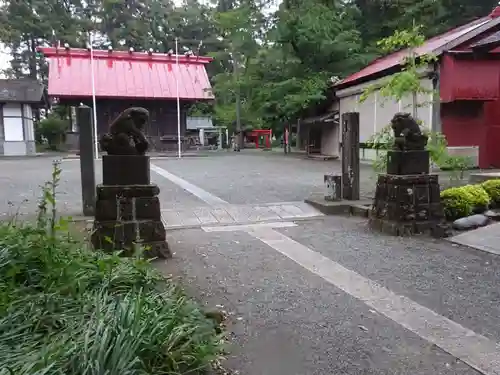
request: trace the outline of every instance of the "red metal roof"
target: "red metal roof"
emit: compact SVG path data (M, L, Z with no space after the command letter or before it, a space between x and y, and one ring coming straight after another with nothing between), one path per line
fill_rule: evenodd
M427 40L423 45L416 49L416 54L421 55L435 53L441 48L445 47L449 43L454 41L468 33L482 26L487 24L498 16L500 8L494 10L490 15L474 21ZM356 84L356 82L375 74L397 66L402 63L407 54L407 50L402 50L377 59L361 70L338 82L335 86L347 87Z
M187 100L200 100L213 99L210 83L204 66L213 60L209 57L185 56L179 56L179 67L176 63L176 55L154 53L150 54L141 52L113 51L94 50L94 77L96 97L103 98L177 99L176 78L179 78L179 98ZM91 65L90 52L86 49L68 49L51 47L38 49L49 59L49 71L48 94L55 97L64 98L92 97Z

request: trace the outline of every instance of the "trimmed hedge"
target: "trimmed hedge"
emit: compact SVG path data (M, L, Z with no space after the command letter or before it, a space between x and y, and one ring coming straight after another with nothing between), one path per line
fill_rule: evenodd
M500 179L492 179L494 180L489 180L482 183L481 185L490 197L492 206L496 207L500 207Z
M480 185L468 185L464 186L447 189L441 192L441 201L444 207L444 211L447 219L452 220L468 216L476 212L481 212L487 209L490 205L491 199L486 190Z

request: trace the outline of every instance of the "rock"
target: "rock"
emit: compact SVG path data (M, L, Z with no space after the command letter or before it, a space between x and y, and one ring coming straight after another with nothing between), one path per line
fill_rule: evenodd
M480 227L486 226L489 222L489 218L482 214L476 214L470 216L458 219L454 221L452 225L453 229L459 230L463 230L474 229Z
M451 227L449 223L438 223L431 231L431 235L435 238L446 238L451 236L452 232Z
M498 210L489 210L485 212L484 211L484 215L490 219L497 221L500 221L500 211Z

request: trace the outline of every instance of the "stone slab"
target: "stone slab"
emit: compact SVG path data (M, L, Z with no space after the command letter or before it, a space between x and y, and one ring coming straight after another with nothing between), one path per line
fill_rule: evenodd
M500 223L495 223L484 227L459 234L455 236L448 238L448 240L454 243L467 246L473 248L493 254L500 255Z
M391 150L387 152L387 174L394 175L406 175L429 174L430 162L429 151L425 150L421 151L399 151Z
M96 209L95 218L99 221L104 221L115 220L118 218L122 220L133 220L134 218L141 220L160 220L161 218L160 205L158 197L139 197L137 198L119 198L103 200L98 200L96 203Z
M159 195L160 191L159 187L155 184L137 185L120 185L110 186L102 184L98 184L96 188L97 196L97 200L101 200L114 199L117 197L135 198L144 197L154 197Z
M355 216L368 217L371 206L371 200L367 200L349 201L345 200L339 201L329 201L325 200L323 196L315 195L306 199L305 202L313 207L322 213L326 215L351 215Z
M103 182L104 185L137 185L139 184L146 185L150 183L150 161L149 156L141 155L103 155L102 158Z
M469 177L469 183L474 184L485 182L485 181L495 179L500 179L500 172L481 172L477 173L471 173Z
M247 224L264 222L290 220L298 220L322 216L322 213L304 202L284 202L259 205L237 205L213 206L189 208L178 210L170 209L166 210L162 210L162 218L167 229L172 229L213 225Z

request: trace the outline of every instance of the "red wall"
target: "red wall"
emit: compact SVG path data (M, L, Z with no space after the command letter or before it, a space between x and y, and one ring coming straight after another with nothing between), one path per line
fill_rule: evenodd
M487 60L483 59L471 60L472 59L445 55L442 61L440 78L441 116L442 130L450 146L479 146L479 167L484 168L495 167L500 169L500 61L496 59Z
M500 60L494 59L474 59L472 55L462 56L445 54L442 59L440 73L440 96L442 102L451 102L457 100L495 100L500 98Z

